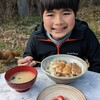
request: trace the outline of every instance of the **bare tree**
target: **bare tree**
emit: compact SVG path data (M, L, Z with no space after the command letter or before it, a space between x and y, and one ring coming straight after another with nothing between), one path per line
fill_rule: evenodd
M25 16L29 15L29 5L28 0L17 0L18 8L18 14L21 16Z

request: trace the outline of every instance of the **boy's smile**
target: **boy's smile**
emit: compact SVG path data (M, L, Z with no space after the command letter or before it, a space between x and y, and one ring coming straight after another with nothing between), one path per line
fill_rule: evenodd
M52 28L52 30L56 33L63 33L63 30L64 32L67 27L61 27L63 28L59 27L61 28L57 27L59 28Z
M55 9L51 11L44 11L43 16L43 18L44 26L47 32L51 34L51 35L54 39L58 40L62 38L67 34L72 31L73 28L75 24L75 16L74 12L70 9L64 10L66 9L62 9L56 10Z

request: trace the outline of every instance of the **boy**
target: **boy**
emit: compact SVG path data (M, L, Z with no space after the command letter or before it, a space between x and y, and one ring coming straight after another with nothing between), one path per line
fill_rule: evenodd
M96 37L92 31L89 28L86 22L80 21L81 20L76 20L76 14L78 10L79 2L79 0L38 0L38 9L39 7L40 15L42 20L42 24L34 30L34 31L31 35L27 44L26 50L25 50L24 54L24 58L19 60L18 63L19 66L25 65L34 66L37 64L36 60L41 61L46 57L55 54L68 54L72 55L77 56L85 60L86 59L88 59L90 65L89 70L97 72L100 72L100 45Z

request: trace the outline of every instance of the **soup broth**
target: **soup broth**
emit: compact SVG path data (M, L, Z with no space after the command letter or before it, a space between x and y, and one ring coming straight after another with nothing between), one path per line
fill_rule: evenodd
M23 72L18 72L11 76L10 78L10 82L15 83L24 83L29 81L35 78L35 77L34 73L33 73L29 71L21 71Z

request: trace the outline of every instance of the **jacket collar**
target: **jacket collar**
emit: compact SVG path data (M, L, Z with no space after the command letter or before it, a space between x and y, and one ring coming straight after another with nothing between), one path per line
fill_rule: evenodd
M80 39L84 39L83 38L86 32L86 30L88 27L87 23L83 21L77 20L76 21L75 26L73 30L72 29L72 33L70 37L71 38Z

